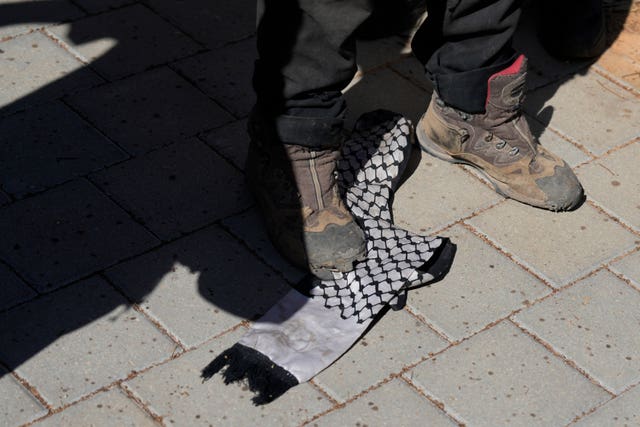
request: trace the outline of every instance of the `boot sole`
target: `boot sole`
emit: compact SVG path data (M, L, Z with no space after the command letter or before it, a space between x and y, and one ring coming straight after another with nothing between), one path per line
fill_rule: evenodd
M504 197L513 199L529 205L547 210L556 211L563 210L556 207L543 204L536 200L521 194L513 191L510 186L496 179L483 169L474 163L453 157L430 138L426 134L420 125L424 118L424 115L418 125L416 131L416 135L421 149L431 155L439 159L450 163L466 165L472 167L482 174L491 184L496 192Z
M309 269L312 274L323 280L330 280L334 278L334 273L345 273L353 270L356 263L366 259L366 242L355 256L345 259L332 260L331 265L316 265L309 263Z

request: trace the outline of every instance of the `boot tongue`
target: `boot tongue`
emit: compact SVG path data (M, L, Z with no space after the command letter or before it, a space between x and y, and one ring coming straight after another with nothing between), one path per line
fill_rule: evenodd
M523 100L525 92L525 84L527 64L527 60L524 55L520 55L511 66L491 76L488 80L488 87L486 105L486 111L490 114L492 110L504 110L513 111L518 109Z

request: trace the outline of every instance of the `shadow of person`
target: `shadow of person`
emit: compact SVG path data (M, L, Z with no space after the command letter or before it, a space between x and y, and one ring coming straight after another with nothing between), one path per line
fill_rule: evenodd
M87 44L104 39L111 40L110 49L91 60L88 67L76 69L27 93L8 98L0 109L0 121L25 116L36 106L45 110L59 108L61 97L76 93L84 95L85 105L92 105L92 116L113 117L104 133L117 143L122 153L119 158L66 175L54 182L56 197L43 184L35 195L9 191L13 202L0 209L1 218L18 218L24 206L29 205L31 210L24 224L31 229L26 238L19 232L5 233L5 242L0 245L0 259L24 278L29 277L29 264L41 264L46 274L48 268L42 259L53 258L59 263L55 269L63 272L55 281L29 282L42 296L1 312L0 361L8 371L18 368L71 332L82 329L103 318L115 323L126 320L127 307L136 304L165 326L188 347L195 346L238 323L242 319L254 319L275 303L288 288L285 280L229 231L238 234L255 222L238 223L236 230L221 219L247 212L248 203L239 204L219 218L214 216L189 228L164 234L162 224L184 214L185 210L200 212L211 209L211 200L225 200L219 195L229 191L229 180L216 175L190 174L199 156L191 156L193 163L180 162L177 170L167 173L138 191L141 196L148 191L160 199L163 194L177 194L176 185L196 184L210 189L155 215L168 215L155 223L135 212L135 203L119 200L86 175L117 162L133 162L127 173L154 168L172 170L171 158L160 163L138 161L171 145L173 150L187 139L247 116L223 111L211 100L165 65L175 59L206 51L202 43L187 36L141 4L133 4L117 10L124 22L94 26L79 21L70 23L67 38L74 43ZM128 240L118 245L111 243L117 230L105 223L75 224L78 218L73 211L52 219L50 214L65 204L82 204L64 197L66 189L73 184L82 187L99 208L107 205L127 218L121 219L144 235L145 244L136 246ZM151 110L140 116L145 94L139 95L140 103L126 102L127 92L112 94L108 89L112 83L128 77L141 78L126 89L132 91L148 76L159 74L166 85L148 86L150 98L165 87L187 84L200 100L195 107L183 109L191 98L180 99L156 118ZM64 2L51 0L0 5L0 26L32 22L46 22L49 11ZM586 64L578 69L570 68L563 78L547 83L549 88L557 87L575 75L585 72ZM174 29L174 40L165 45L156 39L158 27ZM151 37L149 52L141 52L134 41L136 37ZM53 230L41 225L68 224L63 238L55 236ZM109 246L108 256L92 253L92 247ZM425 92L420 92L413 101L426 104ZM16 245L22 250L20 266L16 267ZM228 166L224 174L241 176L239 171ZM123 367L113 377L125 377L129 368ZM91 90L97 86L102 97L91 98ZM0 160L4 164L23 161L17 157ZM201 164L203 169L221 166L216 162ZM73 144L82 145L76 134L69 134ZM190 133L182 127L183 122L198 129ZM18 135L2 144L20 144ZM180 183L181 176L193 176L187 183ZM538 119L547 123L549 117L538 115ZM167 122L179 129L171 132ZM544 97L554 96L551 88ZM0 172L3 184L8 177ZM167 129L168 136L156 129ZM383 85L376 90L388 92ZM213 66L208 72L221 71ZM199 19L211 19L204 13ZM386 107L378 104L369 109ZM10 231L11 225L0 227ZM39 123L30 123L34 130Z

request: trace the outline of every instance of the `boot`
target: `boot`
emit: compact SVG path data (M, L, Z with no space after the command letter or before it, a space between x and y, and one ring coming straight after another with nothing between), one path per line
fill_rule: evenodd
M425 151L445 161L464 164L477 168L493 184L496 191L502 195L530 205L554 211L570 210L576 208L584 199L582 187L569 166L561 159L545 149L532 135L526 121L521 112L521 104L524 97L526 73L526 57L520 56L510 67L492 76L488 81L488 93L485 114L469 114L448 106L434 93L429 108L418 124L416 131L420 144Z
M284 144L265 134L264 128L260 129L259 120L254 119L249 121L251 140L247 160L246 171L247 181L265 221L270 239L283 256L298 267L310 271L322 280L332 278L332 271L351 271L355 261L364 258L366 247L364 234L353 218L341 199L336 178L336 166L340 151L338 147L318 150L314 150L304 146Z

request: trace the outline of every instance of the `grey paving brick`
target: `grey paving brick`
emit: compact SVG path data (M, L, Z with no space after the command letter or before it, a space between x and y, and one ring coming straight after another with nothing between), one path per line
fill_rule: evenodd
M91 90L70 98L70 102L88 118L97 127L131 153L141 153L174 142L180 142L203 131L219 126L231 120L232 117L196 88L169 69L164 67Z
M250 400L253 395L246 386L235 384L225 386L219 375L203 383L200 377L201 370L215 357L238 340L244 331L241 329L213 341L168 363L148 371L125 384L130 389L162 417L166 425L185 426L203 425L242 426L294 426L329 408L332 404L308 383L298 385L270 404L255 407Z
M343 356L337 362L315 377L315 381L339 400L343 401L348 399L387 378L390 374L400 372L405 366L418 362L423 358L446 347L448 343L424 324L405 311L388 313L359 341Z
M527 329L547 342L615 393L619 393L627 387L640 381L640 358L637 351L640 346L640 333L637 328L640 323L640 292L632 288L608 272L601 272L550 298L518 314L515 319Z
M90 87L102 82L101 78L52 40L40 32L29 33L0 43L0 59L3 65L0 71L0 78L3 82L3 89L0 93L0 116L23 108L27 106L54 99L77 90Z
M451 270L441 282L409 292L409 305L418 313L424 316L432 324L454 340L459 340L479 331L487 325L510 314L512 311L523 307L531 301L549 294L551 290L506 257L460 226L456 226L445 233L457 246L456 256Z
M128 4L135 3L137 0L73 0L84 9L93 14L106 11L110 9L114 9L119 8Z
M560 86L552 85L541 88L528 94L525 104L525 110L540 121L551 126L580 143L593 153L599 155L640 135L640 106L633 95L593 71L583 76L577 76Z
M407 54L403 54L403 42L401 38L397 36L393 36L371 40L357 40L357 59L358 67L365 72L371 69L396 62L402 59Z
M244 319L253 319L265 312L281 298L289 289L284 280L250 253L238 242L219 228L214 227L201 231L137 258L117 266L107 272L108 277L130 298L137 302L172 333L188 346L194 346L236 325Z
M157 240L145 229L131 220L124 211L84 180L76 180L40 195L10 205L0 210L0 235L4 236L0 241L0 257L17 270L23 278L40 290L48 290L106 268L120 260L137 254L157 244Z
M152 66L162 64L197 52L201 48L193 40L142 5L135 4L124 8L79 20L72 23L54 27L49 30L65 41L91 63L91 67L110 80L115 79L145 70Z
M586 274L608 260L634 247L637 237L586 203L574 212L555 213L532 208L517 202L510 201L484 212L468 221L472 225L526 265L547 279L552 286L559 287ZM532 237L536 243L532 245Z
M425 153L419 153L417 146L413 146L417 156L421 159L417 168L401 186L395 195L393 208L395 221L397 225L422 234L427 234L468 216L501 200L502 197L457 166L444 162Z
M239 169L244 170L249 142L249 136L247 132L247 120L240 120L223 126L204 135L203 138L206 142Z
M338 410L332 412L314 421L313 425L321 427L326 426L350 425L361 426L426 426L433 427L458 426L452 420L409 386L403 380L395 379L379 388L366 394Z
M611 265L612 270L623 275L627 278L633 281L636 285L640 285L640 252L636 252Z
M173 65L206 93L239 118L248 115L255 101L255 96L252 86L253 65L257 55L255 37L218 49L182 60Z
M91 278L55 292L6 312L0 325L0 359L17 372L39 391L46 400L56 407L72 402L112 382L125 377L130 373L171 357L175 344L158 331L143 315L128 307L127 301L100 278Z
M537 426L566 425L575 417L588 411L600 403L610 399L605 391L589 382L586 378L508 322L503 322L486 331L481 333L433 358L426 361L405 375L421 388L444 404L444 408L455 415L467 425L480 426L508 425L513 426Z
M33 0L0 0L0 39L17 35L23 33L55 23L78 18L83 16L84 12L69 1L63 0L54 2Z
M4 403L0 407L0 417L4 425L22 425L47 414L48 410L40 404L35 397L10 375L7 372L4 368L0 367L0 401Z
M417 59L415 56L411 55L399 61L395 62L390 65L392 69L411 81L414 84L426 91L430 93L433 91L433 85L427 77L425 68Z
M119 389L115 388L106 392L98 394L90 399L80 402L33 425L40 427L75 426L109 427L114 426L146 427L159 425Z
M235 236L242 240L259 256L268 264L280 272L292 283L297 283L307 274L292 265L278 253L277 249L272 245L268 237L264 223L257 209L254 208L246 212L226 219L222 222Z
M6 118L0 122L0 181L4 190L13 195L19 197L48 188L74 178L99 169L107 165L126 159L126 154L60 102L56 102L33 108Z
M252 0L218 0L214 3L206 0L191 0L186 8L184 3L168 0L148 0L148 4L161 15L172 22L183 31L209 47L218 47L226 43L243 39L254 33L256 25L256 2Z
M14 273L4 265L0 263L0 310L6 309L10 307L33 298L37 294L29 287Z
M195 138L187 142L168 146L148 154L117 165L91 176L92 180L147 227L164 240L170 240L211 223L218 219L241 211L250 206L251 200L244 183L243 175L202 142Z
M579 178L582 182L589 197L636 229L640 231L640 202L637 197L628 197L632 194L640 194L640 175L637 169L637 160L640 156L640 142L636 142L605 157L579 168L577 172Z
M636 386L615 399L609 402L595 412L582 419L574 425L576 427L600 427L604 426L611 427L630 427L640 425L640 386Z
M574 167L579 164L587 161L592 158L586 154L575 145L560 136L552 130L544 126L534 119L527 117L533 135L538 138L542 146L543 146L566 161L569 166Z
M367 73L353 84L345 94L349 107L347 114L346 127L350 129L358 118L366 112L378 109L386 109L403 114L415 123L425 111L431 96L430 92L425 91L393 71L387 68L382 68Z

